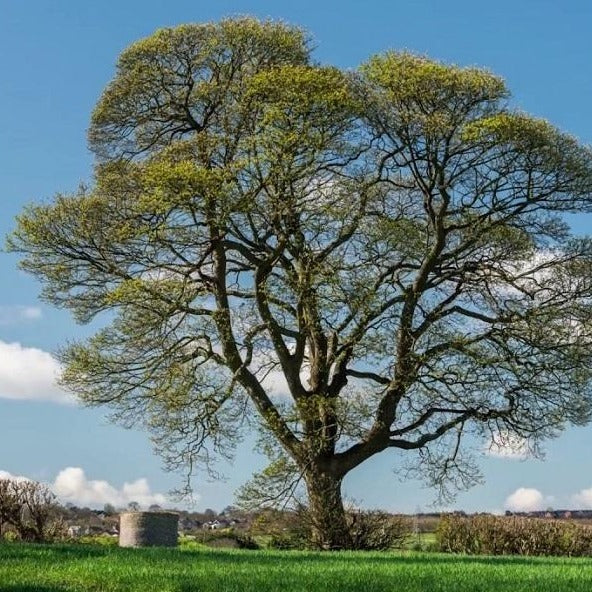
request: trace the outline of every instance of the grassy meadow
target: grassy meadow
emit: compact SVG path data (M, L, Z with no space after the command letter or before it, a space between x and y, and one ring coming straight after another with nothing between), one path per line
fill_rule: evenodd
M296 592L348 592L361 591L450 592L479 591L512 592L589 591L592 587L592 559L495 557L472 557L425 553L402 552L396 553L366 553L354 552L330 553L196 549L121 549L110 546L88 545L0 544L0 592L132 591L145 592L239 592Z

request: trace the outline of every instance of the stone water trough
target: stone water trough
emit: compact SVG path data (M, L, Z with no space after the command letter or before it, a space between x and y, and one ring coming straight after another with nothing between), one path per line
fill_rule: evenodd
M125 512L120 515L119 542L119 547L139 547L158 546L175 547L178 543L178 523L179 517L177 513L161 511L155 512L139 512Z

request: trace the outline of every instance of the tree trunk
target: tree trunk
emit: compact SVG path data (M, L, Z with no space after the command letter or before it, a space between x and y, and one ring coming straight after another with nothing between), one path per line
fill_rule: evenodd
M309 468L305 477L307 487L313 544L320 549L331 550L348 549L352 547L352 541L343 504L341 492L341 479L329 473L319 470L315 471Z

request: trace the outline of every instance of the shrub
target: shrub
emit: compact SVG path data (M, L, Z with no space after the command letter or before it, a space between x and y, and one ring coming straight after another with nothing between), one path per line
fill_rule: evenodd
M0 479L0 535L5 535L12 531L20 540L32 542L48 542L65 537L66 532L65 526L59 514L59 506L53 493L44 484L27 480Z
M233 529L222 529L220 530L209 530L205 531L196 539L203 544L212 547L229 547L254 550L260 548L256 541L247 533L238 532Z
M348 519L354 550L387 550L395 548L401 548L407 540L411 531L411 523L408 518L401 516L395 516L379 511L358 511L349 512Z
M356 509L349 509L346 515L347 522L351 536L354 550L366 550L370 551L394 549L403 547L408 542L408 538L411 532L411 520L403 516L396 516L380 511L368 511ZM313 523L307 506L299 503L296 508L289 511L266 510L254 520L250 530L251 534L267 537L267 548L281 550L295 550L314 549L318 548L313 539Z
M16 542L20 539L19 538L18 534L13 530L8 530L4 532L3 533L1 539L0 537L0 542Z
M299 504L295 509L282 511L275 509L266 509L257 516L248 531L252 534L267 538L266 547L271 549L284 550L300 550L310 548L311 544L311 529L309 516L305 506Z
M283 550L303 550L311 547L310 537L303 536L302 532L296 531L289 531L281 533L276 533L272 534L267 544L268 549Z
M440 550L455 553L500 555L523 555L592 556L592 527L580 525L570 522L514 517L479 516L465 517L450 515L442 517L437 532L437 536Z
M411 531L411 521L404 516L393 516L387 513L379 511L370 511L354 510L346 513L354 550L377 551L403 547ZM314 549L315 545L312 536L311 521L306 508L300 507L297 512L290 515L290 520L284 521L283 528L272 532L267 546L272 549L289 550Z
M239 548L241 549L256 550L260 549L260 547L253 537L246 533L236 532L235 535L235 539Z

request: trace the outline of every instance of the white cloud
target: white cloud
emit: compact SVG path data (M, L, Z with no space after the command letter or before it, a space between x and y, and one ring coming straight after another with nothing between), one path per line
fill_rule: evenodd
M31 321L39 319L42 317L42 309L36 306L12 305L14 306L6 305L0 305L0 325L10 325L25 321Z
M276 355L272 350L259 352L253 356L249 370L254 373L270 397L275 400L290 399L290 391L286 379Z
M290 399L290 391L283 372L277 370L273 370L265 375L261 382L262 385L265 389L270 397L274 399Z
M37 348L26 347L18 343L7 343L0 340L0 398L19 400L41 400L62 403L73 403L73 398L57 386L57 379L60 373L60 365L49 353Z
M152 504L164 504L167 500L163 494L152 492L146 478L141 478L129 483L125 482L122 488L118 489L105 480L93 480L87 478L82 468L76 467L69 467L61 470L51 487L54 492L62 501L84 506L102 506L108 503L118 507L124 506L133 501L138 502L140 506L147 507Z
M505 279L500 281L500 292L511 295L518 296L522 294L522 290L533 291L539 291L542 287L546 286L552 281L553 275L553 270L560 266L561 254L552 252L548 250L538 250L532 254L530 258L517 261L500 261L500 266L504 271L505 276L511 278L514 285L509 285Z
M515 460L523 460L532 456L527 440L509 432L500 432L492 435L491 441L485 445L485 453L489 456L500 458Z
M293 401L287 381L275 352L268 350L254 355L249 368L260 381L270 398L275 401ZM308 364L304 363L300 371L300 380L303 386L307 388L310 375L310 368ZM295 343L287 344L290 353L294 353Z
M571 500L575 508L580 509L592 509L592 488L588 489L583 489L578 493L572 496Z
M541 510L547 505L551 498L545 498L539 490L532 488L528 488L520 487L506 499L505 504L506 509L517 512L525 512Z
M163 494L152 492L147 480L143 477L132 482L126 482L120 490L105 480L96 480L88 479L83 469L78 467L68 467L60 471L53 483L48 484L50 488L63 503L70 502L80 506L101 507L106 504L111 504L117 507L124 507L132 501L139 503L143 508L154 504L164 505L167 501L167 497ZM20 481L27 481L27 477L14 475L6 471L0 470L0 479L10 479Z

